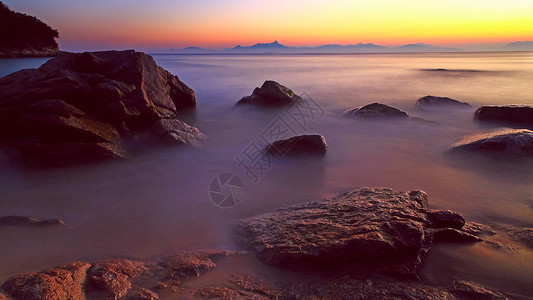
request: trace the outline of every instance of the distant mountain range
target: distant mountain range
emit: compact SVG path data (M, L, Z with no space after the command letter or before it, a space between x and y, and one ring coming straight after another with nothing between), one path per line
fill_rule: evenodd
M189 47L181 49L175 49L173 48L165 50L166 53L180 53L203 54L215 54L219 53L238 54L251 54L280 53L293 53L310 54L314 53L318 54L323 53L379 53L402 52L456 52L465 51L464 49L454 48L440 47L422 43L410 44L394 47L387 47L370 43L363 44L363 43L345 45L331 44L313 47L291 47L280 44L277 40L271 43L260 43L250 46L244 46L238 45L232 48L220 49L222 50L200 48L198 47ZM502 47L497 48L485 49L492 51L526 51L533 50L533 41L523 41L510 43Z

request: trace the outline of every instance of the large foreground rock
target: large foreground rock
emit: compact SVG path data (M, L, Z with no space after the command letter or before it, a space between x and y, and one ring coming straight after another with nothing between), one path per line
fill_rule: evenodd
M482 133L473 134L465 137L452 145L447 150L448 153L474 153L487 154L502 157L516 158L533 156L533 131L526 129L498 129L498 130Z
M359 107L353 108L344 112L343 114L348 117L358 118L365 119L383 119L387 118L396 119L405 119L409 117L407 113L402 111L398 109L384 104L378 103L374 103Z
M294 103L298 104L303 103L303 99L299 96L295 94L292 90L282 85L275 81L267 80L263 84L260 88L256 87L253 92L250 96L246 96L239 100L236 105L241 105L245 104L261 106L274 107L284 107Z
M342 265L348 262L363 262L367 264L374 264L371 269L416 276L416 270L425 254L431 247L435 238L444 233L447 241L465 241L469 237L468 241L477 241L481 239L461 230L464 220L459 214L451 212L438 213L427 209L427 195L421 191L414 191L402 193L386 188L361 188L331 198L282 208L274 212L238 221L236 225L237 240L257 253L265 262L276 266L292 268L333 267Z
M521 125L526 125L533 126L533 106L529 105L507 105L505 106L483 106L477 109L475 113L475 117L479 120L506 123L511 123Z
M276 156L287 157L291 157L305 155L310 155L323 156L327 153L328 146L325 139L322 135L301 135L286 139L277 141L265 147L264 152L269 155Z
M128 50L122 51L91 52L66 54L50 60L39 68L19 71L0 79L0 136L6 143L19 149L24 160L35 160L41 163L52 165L99 161L112 158L123 158L128 156L128 151L123 146L123 141L132 137L150 135L165 143L199 145L204 142L205 137L201 132L177 119L178 112L195 107L195 99L194 92L176 77L157 65L153 58L143 53Z
M470 104L446 97L431 96L429 95L418 99L415 104L415 108L421 110L427 109L442 108L473 108Z

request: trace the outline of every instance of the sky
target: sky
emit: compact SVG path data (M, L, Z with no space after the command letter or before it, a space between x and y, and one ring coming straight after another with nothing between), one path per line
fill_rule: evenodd
M515 41L533 40L533 0L294 0L83 0L3 0L12 10L36 16L60 32L59 44L63 51L85 51L113 49L134 49L147 51L194 46L209 48L221 48L277 41L288 46L316 46L326 44L340 44L373 43L386 46L393 46L421 42L439 46L466 47L501 45Z

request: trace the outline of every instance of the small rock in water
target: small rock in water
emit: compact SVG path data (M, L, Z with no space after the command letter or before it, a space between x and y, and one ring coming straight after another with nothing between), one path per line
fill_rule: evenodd
M350 109L344 112L343 115L354 118L372 119L376 118L379 119L384 118L401 119L405 119L409 117L407 113L402 111L398 109L384 104L378 103L373 103L363 106Z
M41 226L43 227L48 226L61 225L65 225L64 221L60 219L49 219L40 221L35 218L26 216L5 216L0 218L0 226L4 225L5 226Z
M415 108L421 110L435 108L450 108L454 107L459 108L473 108L470 104L446 97L431 96L430 95L419 98L416 102Z
M468 152L475 153L488 154L503 158L514 158L533 157L533 131L526 129L499 129L493 131L482 133L478 133L467 136L450 146L446 151L449 153L463 153Z
M244 104L271 107L285 107L292 104L299 104L303 103L303 99L299 96L295 94L292 90L282 85L275 81L267 80L263 84L260 88L256 87L251 95L244 97L238 101L236 105L242 105Z
M265 147L264 152L270 155L285 157L293 156L310 155L323 156L327 153L328 146L325 139L322 135L301 135L286 139L277 141Z
M495 122L508 123L520 125L524 125L533 126L533 105L505 105L503 106L483 106L477 109L475 113L475 118L482 121L490 121Z

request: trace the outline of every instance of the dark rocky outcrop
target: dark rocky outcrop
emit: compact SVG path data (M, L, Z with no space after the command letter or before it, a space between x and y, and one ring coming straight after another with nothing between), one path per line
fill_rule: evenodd
M31 226L42 227L58 225L65 225L64 221L60 219L50 219L38 221L36 218L24 216L5 216L0 218L0 226Z
M431 96L429 95L418 99L415 104L415 108L421 110L439 108L473 108L470 104L446 97Z
M275 81L267 80L263 84L260 88L256 87L253 92L250 96L246 96L239 100L236 105L242 105L244 104L271 107L285 107L294 103L299 104L303 103L303 99L299 96L295 94L292 90L282 85Z
M344 112L343 115L348 117L362 119L382 119L386 118L395 119L406 119L410 116L407 113L393 107L384 104L378 103L374 103L359 107L353 108Z
M7 144L19 149L25 162L33 160L46 165L66 165L77 163L100 161L111 158L128 158L128 149L122 146L125 139L148 135L165 144L186 144L198 146L205 142L205 137L200 131L177 119L178 113L196 106L194 92L176 77L157 65L153 58L143 53L128 50L66 54L50 60L38 69L21 70L0 79L0 136Z
M413 191L409 193L399 193L387 188L362 188L327 199L281 208L274 212L242 220L236 223L237 240L250 249L254 250L259 257L269 264L287 268L318 268L339 266L349 262L364 262L371 265L373 270L416 276L416 270L425 254L431 247L434 241L443 231L454 230L465 236L471 236L466 232L461 232L460 225L464 220L459 214L448 211L444 212L428 211L426 194L421 191ZM448 225L455 228L441 228Z
M512 158L533 157L533 131L526 129L499 129L497 130L484 133L473 134L465 137L452 145L447 149L447 153L480 153L505 158Z
M0 58L13 57L40 57L55 56L60 54L57 42L54 40L60 36L57 31L35 17L12 11L4 4L0 1Z
M529 105L506 105L504 106L483 106L477 109L475 113L475 118L482 121L486 121L524 125L533 126L533 106Z
M291 157L305 155L323 156L327 153L328 146L325 139L322 135L301 135L286 139L277 141L265 147L264 152L265 153L272 156Z

